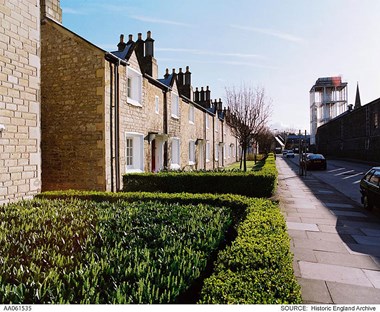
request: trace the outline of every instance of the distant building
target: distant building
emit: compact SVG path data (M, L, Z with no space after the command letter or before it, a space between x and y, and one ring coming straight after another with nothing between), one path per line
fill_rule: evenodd
M347 109L348 91L347 86L347 82L342 82L341 77L337 76L338 77L332 77L318 78L316 82L310 90L310 131L311 135L310 144L316 144L315 137L318 127L326 123L330 120L345 112Z
M350 104L350 109L324 125L318 128L316 138L317 148L319 152L331 157L336 157L376 162L380 162L380 98L373 101L365 105L361 106L359 90L357 87L355 104L354 109Z

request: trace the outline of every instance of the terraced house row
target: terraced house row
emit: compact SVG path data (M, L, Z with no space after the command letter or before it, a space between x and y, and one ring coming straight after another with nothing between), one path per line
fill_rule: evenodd
M192 88L190 68L167 71L163 78L159 78L157 61L154 56L154 39L148 30L145 40L140 33L135 41L131 34L127 41L122 34L114 52L107 52L84 39L63 26L59 0L16 0L11 3L0 1L0 11L2 15L0 32L1 54L6 56L0 62L1 70L0 124L4 128L0 133L1 168L0 189L0 202L29 197L43 190L70 189L83 189L117 191L121 188L121 175L128 172L154 172L164 169L213 169L225 166L236 161L238 157L238 143L225 119L226 112L220 99L212 102L209 87ZM31 42L25 53L26 45L21 42Z

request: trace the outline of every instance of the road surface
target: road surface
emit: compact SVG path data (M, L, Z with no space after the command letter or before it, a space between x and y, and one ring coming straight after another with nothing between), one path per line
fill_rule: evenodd
M356 202L361 204L361 196L359 186L360 180L368 170L376 164L366 164L340 160L327 160L327 170L313 170L307 171L307 175L311 175L330 185L342 193ZM287 158L283 156L285 160L294 164L299 165L299 156L297 153L294 158Z

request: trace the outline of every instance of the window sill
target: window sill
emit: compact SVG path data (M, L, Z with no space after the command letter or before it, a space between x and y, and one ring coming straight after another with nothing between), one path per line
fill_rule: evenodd
M193 166L191 165L195 165L195 162L193 161L189 161L188 165Z
M178 164L171 164L170 167L171 170L179 170L180 169L180 165Z
M189 124L194 125L194 122L193 121L189 121Z
M127 99L127 103L133 106L138 107L142 107L142 105L139 101L129 98Z
M173 115L170 116L174 119L179 120L179 116L171 114Z
M140 169L128 169L127 168L126 173L143 173L144 171Z

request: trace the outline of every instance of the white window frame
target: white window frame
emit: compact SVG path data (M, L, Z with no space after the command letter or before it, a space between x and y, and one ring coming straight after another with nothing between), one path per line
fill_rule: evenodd
M193 104L189 104L189 122L190 124L194 124L195 118L195 109Z
M175 170L181 169L180 168L180 138L176 137L172 137L171 142L171 160L170 169Z
M142 77L141 73L129 67L127 67L127 95L128 99L127 100L129 104L136 106L142 106Z
M155 98L155 113L158 114L159 114L159 96L156 95Z
M127 173L134 172L144 172L144 138L143 134L132 132L125 132L125 156L126 162L125 164ZM127 141L132 139L132 146L127 146ZM132 161L128 163L128 159Z
M219 118L215 117L215 132L219 132L219 126L218 119Z
M189 165L195 165L195 151L196 145L195 147L195 142L194 140L190 140L189 143Z
M218 161L219 159L219 143L215 143L214 149L215 147L215 154L214 152L215 156L215 161Z
M172 92L171 95L171 116L174 118L179 119L179 95L176 93Z
M206 129L209 129L209 117L207 113L205 113L206 119L205 123L206 125Z

